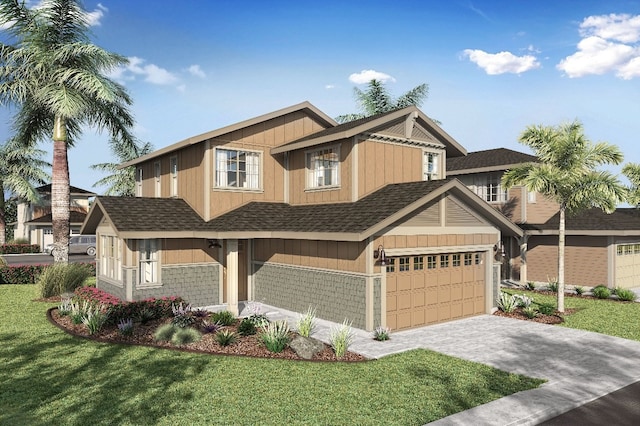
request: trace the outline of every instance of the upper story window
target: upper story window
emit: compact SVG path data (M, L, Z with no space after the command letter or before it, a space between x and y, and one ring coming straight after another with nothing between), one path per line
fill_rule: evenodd
M489 173L476 176L475 180L476 194L488 202L506 202L508 198L507 191L503 189L501 182L501 178L500 174L494 173Z
M136 174L136 196L141 198L142 194L142 188L143 174L143 170L141 167L137 169Z
M216 149L216 174L215 183L216 187L227 188L235 188L256 189L260 189L260 153L256 152L228 149Z
M170 184L171 196L174 197L178 195L178 170L177 157L170 157Z
M306 153L307 171L308 175L307 180L307 188L314 188L333 187L339 185L339 146L336 146Z
M160 197L161 195L161 166L160 162L155 162L154 165L154 177L155 197Z
M430 180L439 179L439 169L438 160L439 154L425 151L423 154L423 180L427 181Z

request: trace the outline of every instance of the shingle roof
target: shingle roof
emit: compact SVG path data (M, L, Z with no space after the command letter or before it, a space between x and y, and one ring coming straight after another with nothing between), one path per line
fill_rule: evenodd
M70 223L83 223L86 217L86 213L75 211L70 211ZM27 222L31 224L48 224L52 223L52 214L51 213L42 216Z
M96 195L96 194L90 191L85 190L74 186L70 186L70 193L73 194L84 194L88 196L92 196ZM39 193L46 194L50 194L52 185L51 184L47 184L39 187L35 188Z
M504 148L498 148L489 150L470 152L466 156L447 158L446 166L448 174L462 174L450 172L461 172L461 171L495 167L497 171L500 166L507 166L524 163L535 162L539 161L536 156Z
M619 208L611 214L606 214L601 209L593 208L574 215L567 214L565 220L565 226L567 231L623 231L636 230L640 231L640 210L633 208ZM524 230L558 230L559 226L559 212L543 224L519 224Z
M362 199L352 203L340 203L309 205L291 205L283 203L274 203L252 202L209 221L205 226L206 230L222 232L247 231L313 232L334 233L360 233L370 228L450 181L448 179L395 184L390 184Z
M117 230L121 231L173 231L196 230L205 223L200 217L184 200L175 198L116 197L100 196L95 200L104 210Z

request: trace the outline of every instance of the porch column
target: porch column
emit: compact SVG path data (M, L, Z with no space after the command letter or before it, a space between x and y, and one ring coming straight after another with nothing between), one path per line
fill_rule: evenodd
M520 283L524 286L527 282L527 258L526 260L528 245L528 241L529 235L525 235L518 240L520 247L520 256L521 260L520 271Z
M234 239L226 240L226 257L227 279L227 309L235 315L239 315L238 298L238 240Z

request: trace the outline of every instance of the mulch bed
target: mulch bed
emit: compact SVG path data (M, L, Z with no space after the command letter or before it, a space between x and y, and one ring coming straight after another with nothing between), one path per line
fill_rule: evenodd
M549 324L553 325L558 324L564 322L564 317L573 313L576 312L576 309L565 309L564 314L557 313L552 315L544 315L539 313L537 316L531 319L526 316L522 311L522 308L518 308L513 311L509 313L499 310L497 310L493 315L499 316L523 320L531 321L545 324Z
M240 336L237 330L239 320L233 325L225 327L236 333L237 341L227 346L222 346L217 343L213 334L204 332L200 341L180 346L176 346L168 342L159 342L154 340L153 334L159 327L172 321L168 318L151 320L145 324L135 323L132 334L128 336L122 335L116 325L106 325L96 334L90 335L86 326L74 324L70 316L60 316L57 308L50 308L47 313L50 322L71 335L99 342L147 346L198 353L204 353L218 355L226 355L295 360L305 360L299 357L289 346L279 353L275 353L268 350L258 335ZM367 361L366 357L353 352L347 352L342 358L338 359L333 350L329 345L324 344L324 348L309 361L337 362L350 362ZM47 300L49 302L55 302L55 299ZM291 333L291 337L295 337L295 333Z

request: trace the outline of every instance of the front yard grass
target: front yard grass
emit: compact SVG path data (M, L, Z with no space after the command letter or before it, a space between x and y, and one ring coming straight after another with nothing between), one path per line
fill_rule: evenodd
M565 296L565 309L577 309L573 313L564 317L564 321L560 326L590 331L633 340L640 341L640 329L637 320L640 314L640 303L634 302L623 302L611 299L598 299L579 297ZM534 291L529 291L510 289L502 290L510 294L524 294L533 299L535 303L550 303L557 307L557 296L544 294Z
M0 424L59 425L107 424L152 425L231 424L423 424L513 393L539 386L543 381L500 371L487 366L461 360L426 350L417 350L363 363L317 363L204 355L159 349L98 343L72 337L47 322L45 312L53 304L33 301L38 295L33 285L0 285L0 366Z

